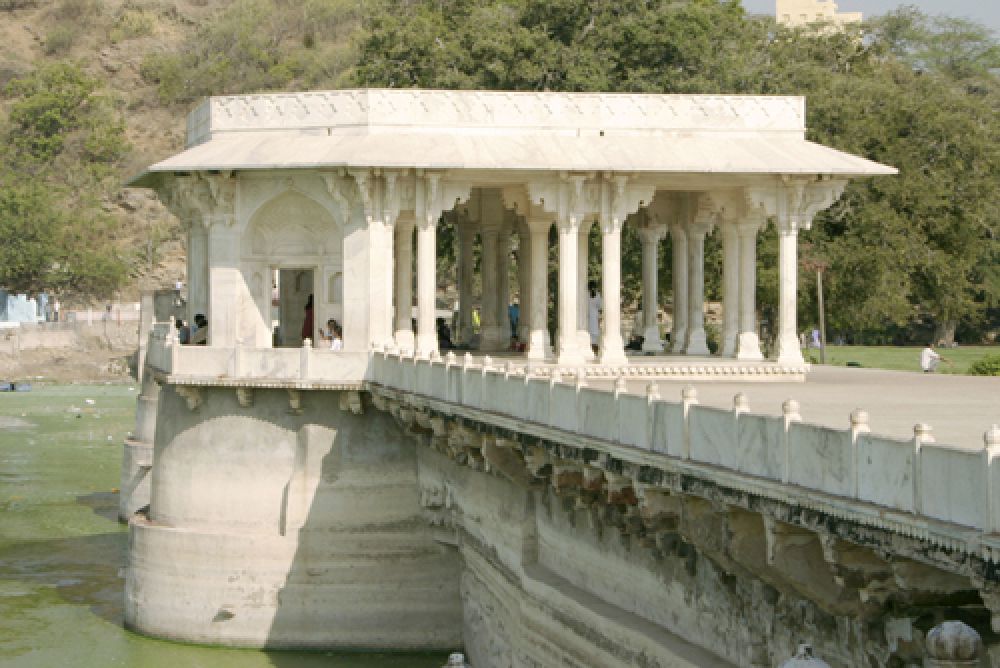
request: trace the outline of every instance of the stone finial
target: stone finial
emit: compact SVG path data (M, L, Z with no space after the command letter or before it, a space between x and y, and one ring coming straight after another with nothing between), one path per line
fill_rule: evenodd
M311 348L313 343L312 339L307 337L303 339L302 343L302 347L305 348Z
M661 397L658 384L654 381L648 384L646 388L646 395L648 400L651 401L659 400Z
M734 395L733 402L733 413L740 414L749 412L750 408L748 396L745 393L741 392Z
M577 391L587 386L585 372L583 368L578 368L576 374L576 381L575 386Z
M993 450L1000 448L1000 425L994 424L991 428L984 433L984 442L986 449Z
M869 421L869 414L865 409L858 408L850 413L850 421L852 429L858 432L870 432Z
M800 406L799 402L793 399L788 399L782 403L782 411L785 416L790 418L801 419L800 412Z
M460 653L453 653L449 655L447 662L443 668L468 668L468 664L466 663L464 654Z
M446 354L445 359L446 365L451 366L456 364L457 357L454 351L450 351Z
M627 392L627 383L625 378L623 375L619 375L615 381L614 390L614 395L616 398L620 395Z
M484 372L491 367L493 362L491 356L487 355L483 357L482 364L482 368Z
M914 425L913 432L914 430L914 439L918 444L933 443L935 442L933 434L933 430L931 426L924 423L919 423Z
M439 351L433 348L430 352L429 357L430 361L434 362L438 362L442 359Z
M683 401L690 401L697 402L697 391L695 387L691 386L687 386L682 389L681 396Z
M561 371L557 368L553 368L550 375L550 385L552 385L561 382L562 378Z
M781 664L781 668L830 668L829 664L822 660L814 656L812 645L804 644L800 644L794 656Z
M945 621L931 629L927 634L925 643L930 668L953 668L978 666L982 649L982 639L975 629L960 621Z
M473 361L473 357L470 352L466 352L463 358L463 368L468 368L472 365Z

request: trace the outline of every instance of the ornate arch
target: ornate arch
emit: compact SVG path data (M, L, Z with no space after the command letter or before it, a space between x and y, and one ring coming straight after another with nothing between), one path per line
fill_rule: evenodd
M244 258L258 260L272 260L328 257L341 255L343 235L341 226L324 206L312 198L296 190L287 190L259 206L251 218L244 236L242 252Z

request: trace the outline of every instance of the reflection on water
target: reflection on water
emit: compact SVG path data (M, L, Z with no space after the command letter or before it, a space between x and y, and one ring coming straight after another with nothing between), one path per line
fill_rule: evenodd
M135 392L124 385L37 387L30 393L0 393L0 668L93 667L200 668L436 668L445 662L446 654L339 654L323 652L268 652L200 647L160 641L129 633L122 628L122 571L128 531L117 522L117 488L122 441L133 426Z

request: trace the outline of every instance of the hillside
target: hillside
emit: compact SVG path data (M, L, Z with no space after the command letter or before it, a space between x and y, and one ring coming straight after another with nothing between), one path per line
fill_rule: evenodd
M183 274L183 236L175 219L148 193L129 191L116 186L148 165L183 148L185 115L198 97L211 92L226 92L225 79L242 90L333 83L335 78L322 70L309 72L295 64L306 61L295 52L309 50L317 54L334 41L339 52L337 74L350 64L346 38L355 24L340 18L351 14L357 3L317 2L288 3L250 0L0 0L0 88L46 64L68 61L78 64L82 70L99 81L124 121L128 150L114 166L116 178L99 191L100 209L119 222L113 240L131 269L121 298L133 299L141 289L169 285ZM267 80L255 79L247 69L255 66L257 39L267 41L264 67L273 73ZM324 19L349 26L346 31L330 30ZM322 40L308 34L315 28L325 29ZM233 72L212 60L219 53ZM169 83L162 81L167 69L175 75ZM71 211L75 204L68 202L63 207Z

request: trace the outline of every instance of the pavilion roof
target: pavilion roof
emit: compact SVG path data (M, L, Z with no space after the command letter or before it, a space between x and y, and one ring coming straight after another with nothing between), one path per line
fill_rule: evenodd
M784 96L725 96L507 92L369 89L289 94L217 97L206 100L188 118L188 146L186 150L152 166L130 185L153 185L159 172L361 167L527 171L600 171L646 173L731 174L819 174L857 176L895 174L896 169L805 140L805 98Z

